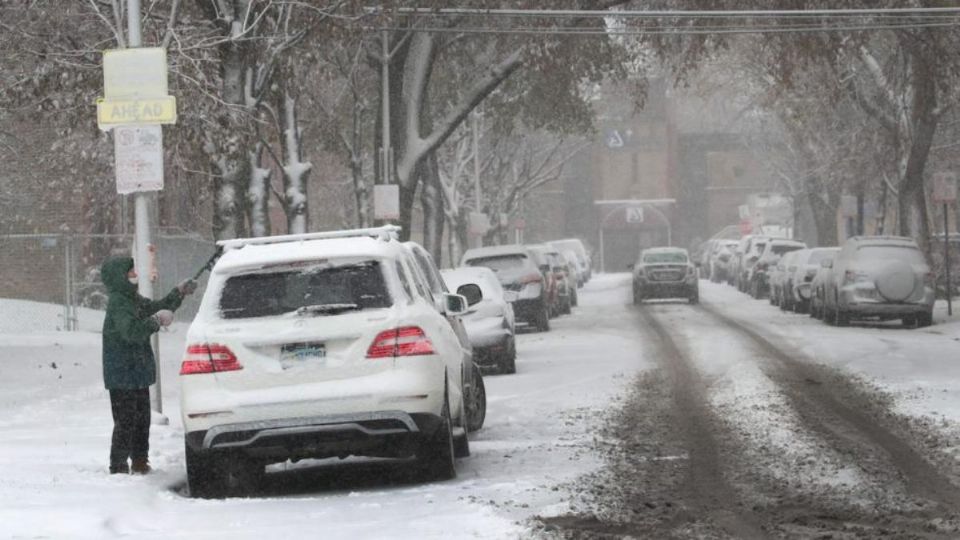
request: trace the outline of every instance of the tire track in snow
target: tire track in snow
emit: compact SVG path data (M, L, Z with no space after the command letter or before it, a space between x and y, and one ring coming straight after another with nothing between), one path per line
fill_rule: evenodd
M670 392L679 422L677 428L683 438L689 458L687 477L683 487L689 500L695 504L696 510L703 511L725 532L736 538L761 538L765 536L753 517L745 513L736 492L725 479L716 433L717 421L706 399L706 388L696 369L669 332L647 306L639 309L645 326L644 332L651 334L658 350L655 354L665 372L669 374Z
M701 308L727 327L747 337L769 358L777 362L776 368L769 372L798 404L798 410L810 423L842 440L858 440L867 441L885 453L899 472L908 491L915 495L931 500L951 509L960 509L960 489L944 477L937 468L907 442L868 413L863 410L863 403L850 403L858 397L851 394L850 389L838 383L835 375L826 368L816 365L784 350L754 329L708 306ZM824 412L829 417L819 419L812 414L803 415L804 410L819 410Z

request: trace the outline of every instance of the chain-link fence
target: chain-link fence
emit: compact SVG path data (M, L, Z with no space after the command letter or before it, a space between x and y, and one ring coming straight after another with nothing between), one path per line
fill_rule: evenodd
M108 254L131 253L132 237L128 235L49 234L14 234L0 236L0 333L61 330L100 330L98 313L106 309L107 294L99 275L99 267ZM181 235L160 235L155 238L157 249L157 280L154 292L159 298L182 280L193 276L214 252L214 242L197 236ZM199 294L188 297L176 314L177 321L190 321L196 313L201 299ZM199 287L205 286L206 274Z

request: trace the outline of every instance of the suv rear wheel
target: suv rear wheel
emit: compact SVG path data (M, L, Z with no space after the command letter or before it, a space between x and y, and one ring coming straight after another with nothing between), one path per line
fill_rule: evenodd
M456 477L454 442L448 397L445 391L445 397L441 415L441 421L434 434L423 441L418 452L419 467L426 480L448 480Z
M265 474L264 465L245 456L232 453L202 453L194 450L185 443L185 454L188 484L191 496L197 498L219 498L252 495L259 488Z
M535 320L534 325L539 332L546 332L550 330L550 324L549 320L550 318L546 302L542 302L542 307Z

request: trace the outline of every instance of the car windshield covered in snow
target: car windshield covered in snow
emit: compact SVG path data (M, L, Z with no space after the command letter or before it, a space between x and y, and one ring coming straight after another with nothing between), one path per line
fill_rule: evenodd
M219 307L223 318L232 319L272 316L289 313L333 314L348 311L390 307L392 303L379 261L350 262L337 264L324 261L310 261L236 275L227 280L220 297Z
M807 264L815 265L819 265L823 260L829 260L835 258L837 252L833 250L824 250L813 250L810 254Z
M686 254L682 252L655 252L643 254L643 263L648 264L668 263L681 264L687 263L688 259Z

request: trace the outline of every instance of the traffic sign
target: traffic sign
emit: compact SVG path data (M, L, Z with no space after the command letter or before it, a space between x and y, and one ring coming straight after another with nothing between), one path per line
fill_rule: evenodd
M633 224L638 224L644 222L644 213L642 207L627 207L625 210L625 219L626 223Z
M105 50L103 57L104 95L107 100L141 97L161 97L168 94L166 49L160 47L152 48L136 48Z
M956 201L957 197L957 175L953 172L938 172L933 174L933 187L932 198L935 203L951 203Z
M176 99L172 96L163 96L165 97L138 99L115 99L107 100L101 99L97 101L97 119L100 126L135 124L175 124L177 119L176 108Z
M144 125L142 126L117 126L114 131L116 176L118 194L125 194L146 191L158 191L163 189L164 179L162 140L162 128L158 125Z
M374 219L383 220L394 220L399 219L400 215L399 190L399 185L395 184L379 184L374 186Z

